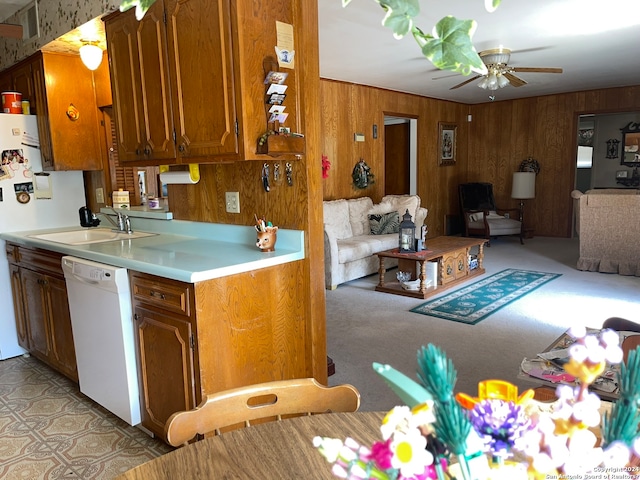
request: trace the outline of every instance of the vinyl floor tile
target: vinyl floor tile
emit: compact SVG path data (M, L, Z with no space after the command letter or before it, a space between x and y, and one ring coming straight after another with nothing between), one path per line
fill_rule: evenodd
M80 393L77 385L32 357L17 357L0 362L0 477L4 480L42 480L75 479L109 480L140 464L174 450L163 442L128 424Z

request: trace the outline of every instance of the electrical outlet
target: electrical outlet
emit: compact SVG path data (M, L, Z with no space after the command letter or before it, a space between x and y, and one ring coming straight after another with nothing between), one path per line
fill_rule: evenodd
M95 195L96 199L96 203L103 204L101 203L105 203L104 200L104 192L103 188L96 188Z
M225 195L226 208L226 212L231 213L240 213L240 203L239 192L226 192Z

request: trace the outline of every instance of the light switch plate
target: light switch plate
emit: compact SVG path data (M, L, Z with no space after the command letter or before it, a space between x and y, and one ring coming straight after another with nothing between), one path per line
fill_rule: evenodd
M102 188L96 188L95 194L96 198L96 202L100 204L105 203L104 200L104 189Z
M240 213L240 205L239 192L226 192L225 194L226 212L231 213Z

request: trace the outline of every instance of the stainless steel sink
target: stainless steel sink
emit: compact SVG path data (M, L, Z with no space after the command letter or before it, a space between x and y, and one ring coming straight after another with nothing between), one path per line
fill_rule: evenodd
M31 238L69 245L82 245L139 238L157 235L156 233L142 232L137 231L132 233L119 232L108 229L83 229L78 230L50 233L31 235L28 236Z

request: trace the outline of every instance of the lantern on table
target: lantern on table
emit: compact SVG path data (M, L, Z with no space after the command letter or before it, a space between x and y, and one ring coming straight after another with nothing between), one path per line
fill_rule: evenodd
M415 225L410 218L412 218L407 209L400 224L399 229L399 244L398 251L401 253L411 253L416 252L415 245Z

